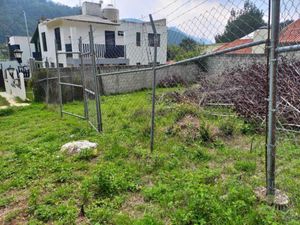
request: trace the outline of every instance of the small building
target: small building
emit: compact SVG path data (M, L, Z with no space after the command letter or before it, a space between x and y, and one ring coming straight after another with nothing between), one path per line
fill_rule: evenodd
M282 46L286 46L295 45L300 43L300 19L298 19L293 22L282 29L280 33L279 40L279 45ZM268 37L268 28L267 26L263 26L250 34L242 38L233 41L228 43L224 43L221 47L219 47L216 51L227 49L233 47L239 46L239 45L267 39ZM265 52L265 44L264 44L256 46L247 48L246 48L228 53L229 54L264 54ZM288 55L295 55L300 56L299 50L298 52L288 53Z
M150 22L145 22L137 20L124 19L120 21L120 26L124 33L124 40L126 47L126 53L129 60L130 65L146 65L150 62L153 62L154 52L154 35L152 30L152 26ZM167 32L166 19L156 20L155 22L158 38L157 61L158 64L165 64L167 60Z
M268 36L268 30L267 26L263 26L253 32L239 39L237 39L231 42L225 43L217 49L214 51L218 51L227 49L239 46L244 44L248 44L254 42L264 40L266 40ZM265 46L264 44L256 46L245 48L228 53L226 54L237 54L241 55L250 54L264 54L265 52Z
M80 15L61 17L40 21L31 40L34 45L36 50L33 55L37 61L41 61L44 67L54 67L58 66L63 67L72 67L80 64L79 56L74 54L60 54L58 59L59 65L56 65L56 60L55 45L57 48L58 52L79 52L79 38L82 37L83 47L83 52L89 52L89 39L88 35L92 24L96 57L96 63L102 65L106 64L125 65L149 64L150 55L153 54L153 33L150 23L130 23L119 19L119 11L110 4L102 9L102 2L98 3L84 2L82 6L82 14ZM155 21L158 28L160 39L165 41L159 41L160 45L158 52L160 56L158 62L162 64L166 63L167 47L167 29L165 20ZM84 64L91 64L91 59L88 57L84 57Z
M35 50L35 48L34 44L31 43L29 48L29 42L31 38L26 36L12 36L8 38L8 42L9 54L10 60L15 60L14 54L14 50L19 49L23 52L22 55L22 63L26 65L29 65L29 60L32 56L32 54Z

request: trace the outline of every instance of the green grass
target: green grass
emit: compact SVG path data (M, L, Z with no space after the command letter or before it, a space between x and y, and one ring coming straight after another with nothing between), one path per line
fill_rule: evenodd
M0 97L0 106L9 106L9 102L4 98L1 96Z
M264 135L252 132L251 126L240 119L225 121L214 116L208 115L206 110L201 110L191 105L171 103L158 100L157 107L155 142L155 151L151 154L149 150L149 136L151 105L151 96L149 90L135 93L102 97L103 125L104 133L98 134L83 120L67 116L60 118L57 107L47 107L41 104L35 104L22 108L13 108L8 111L0 111L0 216L0 222L19 224L127 224L148 225L153 224L298 224L300 211L299 144L286 138L282 139L277 145L277 186L289 195L291 204L286 211L277 211L272 207L257 201L253 191L255 187L264 185ZM59 152L60 147L66 142L85 139L99 143L98 153L69 156ZM179 127L178 122L188 114L199 119L202 128L195 129L189 125L185 128ZM83 106L80 101L64 105L65 110L83 115ZM89 105L91 117L95 115L94 103L90 101ZM166 90L159 89L158 96ZM250 142L253 142L253 148L250 152Z

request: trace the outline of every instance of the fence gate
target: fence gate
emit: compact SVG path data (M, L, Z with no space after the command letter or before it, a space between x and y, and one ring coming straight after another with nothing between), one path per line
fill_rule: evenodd
M59 51L56 43L56 59L58 79L59 90L59 97L60 111L61 117L65 114L79 118L87 120L90 125L98 132L102 131L101 121L100 100L98 86L96 83L96 66L93 43L92 32L90 32L89 43L89 51L84 52L82 38L79 39L79 52L65 52ZM64 72L60 65L59 60L59 55L66 55L68 59L71 55L74 61L74 55L79 61L79 67L72 68L71 74L64 74ZM65 103L76 100L83 101L83 108L82 112L78 111L77 107L72 107L72 104L65 104ZM93 64L90 66L85 66L85 61L87 60ZM81 88L81 91L77 90Z
M89 39L89 44L83 43L82 38L80 38L79 43L79 49L81 57L80 56L81 63L80 61L83 78L83 86L84 100L86 112L86 117L89 123L96 131L101 132L102 130L102 121L101 112L100 95L99 88L96 76L97 72L96 60L95 51L95 46L93 37L93 33L92 26L90 26Z

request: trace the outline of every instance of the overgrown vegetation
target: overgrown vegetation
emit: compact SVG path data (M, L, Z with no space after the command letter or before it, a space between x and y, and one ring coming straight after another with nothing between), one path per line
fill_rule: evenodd
M190 38L184 38L179 45L170 45L168 46L167 55L168 60L180 61L181 60L191 58L197 56L205 51L206 47L202 44L197 43L196 41Z
M66 116L61 119L56 108L35 103L25 108L15 108L0 114L1 137L0 142L0 223L15 224L27 223L32 224L135 224L139 225L160 224L298 224L300 209L299 172L300 167L299 154L299 145L286 139L279 141L277 148L277 186L289 194L292 203L286 211L277 211L272 207L257 201L253 191L255 187L263 185L265 181L264 164L264 137L258 133L252 133L251 125L238 118L229 122L223 121L206 113L206 110L184 102L158 101L156 124L155 150L151 155L149 149L149 124L151 101L148 90L129 94L102 97L102 104L104 133L100 134L95 133L86 122L75 118ZM85 153L79 156L69 156L60 152L60 147L68 141L87 139L99 143L98 151L94 154ZM82 102L76 102L65 105L67 111L82 113ZM158 96L169 90L158 89ZM138 98L142 104L131 104ZM190 134L195 135L193 139L188 138Z

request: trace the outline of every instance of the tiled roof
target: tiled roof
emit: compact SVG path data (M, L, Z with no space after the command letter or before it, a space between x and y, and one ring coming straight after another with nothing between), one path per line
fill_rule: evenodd
M283 29L280 35L280 40L279 38L280 43L286 44L289 43L293 44L294 43L300 43L300 19L298 19Z
M214 51L218 51L234 47L244 44L250 43L253 42L253 39L237 39L237 40L227 43L223 45ZM228 53L229 54L251 54L252 52L252 48L250 47L248 48L246 48L238 50Z

